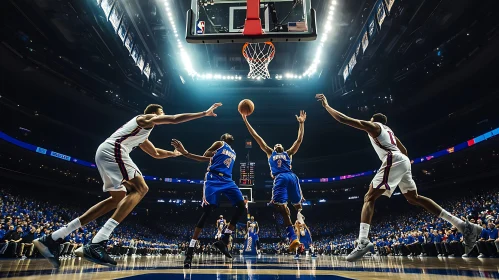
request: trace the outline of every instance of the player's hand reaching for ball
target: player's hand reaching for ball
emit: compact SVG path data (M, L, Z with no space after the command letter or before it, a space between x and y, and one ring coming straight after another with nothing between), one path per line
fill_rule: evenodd
M212 105L209 109L205 111L205 115L207 116L211 116L216 117L217 115L218 114L214 113L214 110L223 105L221 104L223 103L216 103Z
M316 94L315 98L316 98L318 102L319 101L321 102L323 107L327 107L328 106L328 102L327 99L324 94Z
M299 123L304 123L306 119L306 112L303 110L300 111L300 116L295 115L297 120L298 120Z
M183 155L188 154L188 152L184 147L182 143L178 140L176 139L172 139L171 145L174 146L176 151L177 151Z

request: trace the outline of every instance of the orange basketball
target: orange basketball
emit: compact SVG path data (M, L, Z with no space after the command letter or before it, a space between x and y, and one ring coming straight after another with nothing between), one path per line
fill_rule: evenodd
M241 101L238 106L238 111L243 115L247 116L251 115L254 110L254 104L251 100L247 99L245 99Z

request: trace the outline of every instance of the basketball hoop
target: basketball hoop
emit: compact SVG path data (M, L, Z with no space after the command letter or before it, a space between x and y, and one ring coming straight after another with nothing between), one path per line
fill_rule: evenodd
M256 43L247 43L243 44L242 53L244 57L249 64L250 70L248 74L248 78L255 79L267 79L271 77L268 70L268 65L272 60L275 54L275 48L272 42Z

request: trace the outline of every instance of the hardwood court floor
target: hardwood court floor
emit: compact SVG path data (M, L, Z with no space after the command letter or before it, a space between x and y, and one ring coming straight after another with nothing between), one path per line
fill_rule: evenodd
M158 279L178 280L183 279L195 279L238 280L242 279L257 280L328 279L436 279L440 280L463 279L499 279L499 259L484 259L397 257L367 257L357 263L347 263L343 257L319 256L316 260L309 257L303 257L299 260L294 260L292 256L267 256L251 257L235 256L233 262L221 256L211 256L195 257L192 269L183 269L183 256L157 256L155 257L129 257L119 259L116 267L110 268L94 264L77 258L63 260L61 268L57 270L52 269L48 262L43 259L9 260L0 260L0 279L41 279L67 280L76 279L125 279L129 280Z

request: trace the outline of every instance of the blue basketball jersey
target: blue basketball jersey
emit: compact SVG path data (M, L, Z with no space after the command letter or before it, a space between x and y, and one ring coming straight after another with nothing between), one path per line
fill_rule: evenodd
M291 169L291 165L292 161L291 157L286 153L288 152L278 153L274 150L268 160L272 175L275 176L281 173L292 172Z
M216 151L215 155L211 158L210 163L208 167L208 171L217 174L223 174L223 176L232 177L232 171L235 159L236 159L236 154L232 148L228 144L224 142L223 146Z

